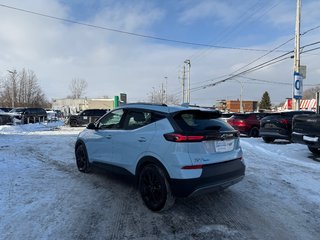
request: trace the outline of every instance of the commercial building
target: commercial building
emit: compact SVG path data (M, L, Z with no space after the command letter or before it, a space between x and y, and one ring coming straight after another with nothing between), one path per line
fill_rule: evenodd
M220 111L225 112L240 112L240 100L221 100L217 105L217 107ZM258 103L257 101L253 101L245 100L247 101L242 101L243 112L254 112L258 110Z
M126 94L122 93L120 95L120 101L118 95L113 98L83 98L75 99L69 98L57 99L53 99L52 102L52 109L57 110L59 110L66 116L72 115L86 109L109 109L109 110L113 109L119 105L120 104L126 104L127 98Z

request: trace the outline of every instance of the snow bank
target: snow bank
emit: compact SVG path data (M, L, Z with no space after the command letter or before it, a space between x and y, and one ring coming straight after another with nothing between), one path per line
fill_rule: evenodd
M56 122L40 123L31 124L15 125L14 126L6 125L0 126L0 134L5 134L20 133L24 133L42 131L51 131L61 127L64 126L64 122L62 121L54 121Z

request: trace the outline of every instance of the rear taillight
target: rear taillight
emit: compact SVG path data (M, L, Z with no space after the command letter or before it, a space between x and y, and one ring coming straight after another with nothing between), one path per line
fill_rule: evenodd
M289 124L289 120L287 119L281 119L278 121L282 124L286 124L285 125Z
M242 127L246 126L246 123L242 120L232 120L234 121L230 124L232 125L240 127Z
M191 136L179 134L177 133L166 133L168 134L164 134L164 136L167 141L178 142L199 142L205 139L205 136L201 135L191 135Z

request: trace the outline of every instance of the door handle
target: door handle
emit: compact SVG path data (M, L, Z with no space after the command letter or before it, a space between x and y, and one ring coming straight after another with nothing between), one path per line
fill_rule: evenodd
M110 139L112 138L112 135L109 135L105 136L105 138Z
M146 138L142 137L137 140L140 142L146 142Z

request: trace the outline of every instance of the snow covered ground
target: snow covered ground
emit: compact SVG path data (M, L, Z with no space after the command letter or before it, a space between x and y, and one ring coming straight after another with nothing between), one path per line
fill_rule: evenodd
M247 169L245 179L222 193L214 193L202 196L184 199L178 199L172 209L163 213L153 213L144 207L137 191L134 187L131 180L100 171L89 174L79 173L75 165L74 144L78 133L83 128L69 128L52 123L48 125L39 124L16 126L0 126L0 239L205 239L319 239L320 213L320 160L312 156L306 146L279 141L273 144L266 144L259 138L241 138Z

